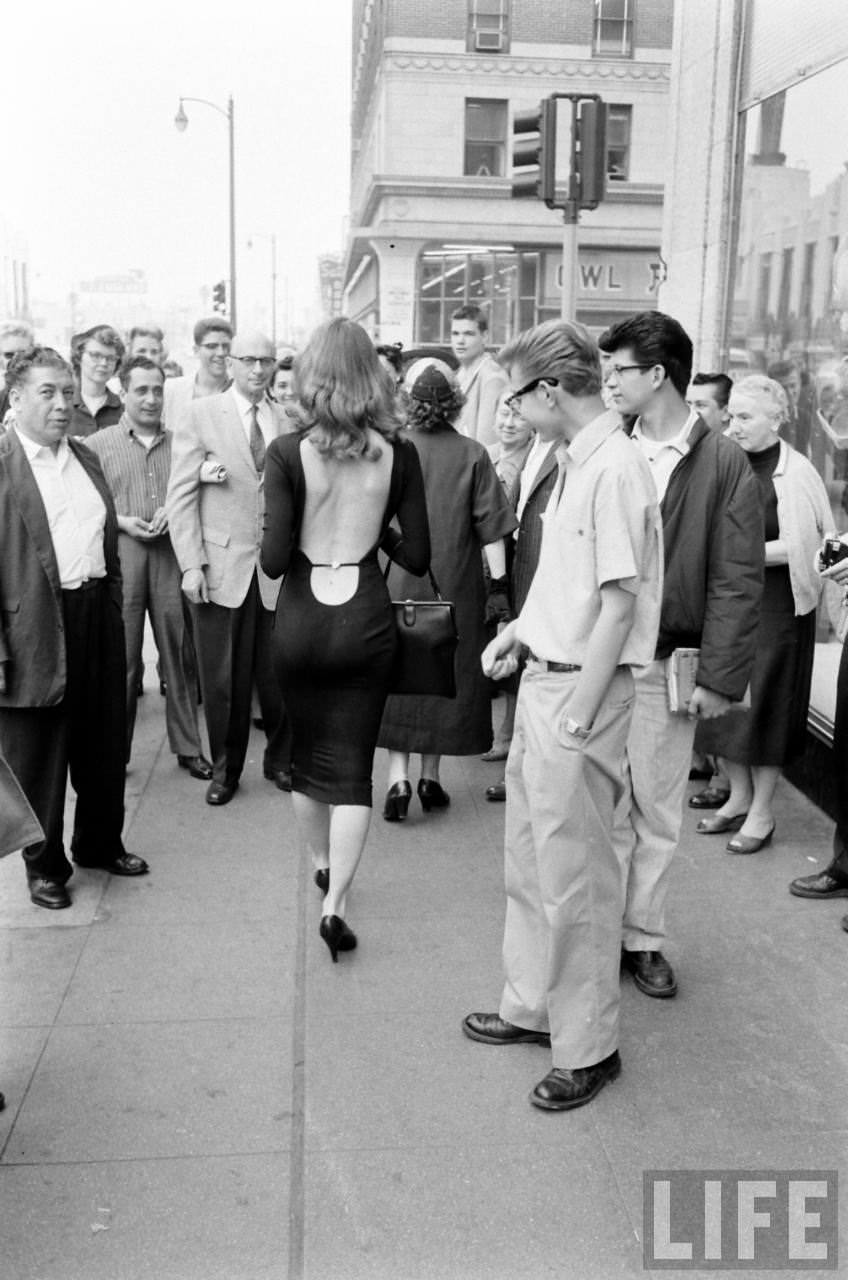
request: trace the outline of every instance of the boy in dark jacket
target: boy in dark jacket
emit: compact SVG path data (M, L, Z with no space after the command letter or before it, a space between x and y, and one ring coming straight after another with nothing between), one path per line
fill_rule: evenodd
M634 314L605 331L600 341L610 402L622 415L635 417L630 436L648 461L656 483L663 524L665 568L660 627L654 663L637 674L635 707L628 740L629 791L618 811L617 842L627 884L623 932L623 962L644 994L662 998L676 995L676 978L661 949L665 936L664 905L671 862L678 842L696 721L721 715L745 693L753 663L764 567L763 516L756 481L745 454L734 442L711 430L684 401L692 366L692 342L676 320L657 311ZM667 661L676 648L700 649L695 689L685 715L670 712L666 680Z

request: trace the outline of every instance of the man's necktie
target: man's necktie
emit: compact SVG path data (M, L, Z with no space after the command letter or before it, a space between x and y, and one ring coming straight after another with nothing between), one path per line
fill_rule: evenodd
M257 473L262 474L264 469L266 448L258 420L258 405L251 405L250 449Z

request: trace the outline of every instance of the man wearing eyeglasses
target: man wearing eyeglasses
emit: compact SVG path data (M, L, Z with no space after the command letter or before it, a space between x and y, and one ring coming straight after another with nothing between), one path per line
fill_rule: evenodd
M677 320L660 312L642 312L616 323L599 338L610 404L633 423L630 436L652 471L662 514L665 570L660 628L654 660L637 675L635 704L628 741L629 793L618 810L616 838L626 882L622 961L640 991L654 998L672 998L678 989L674 972L662 949L666 937L664 911L671 863L679 840L696 720L718 717L745 694L753 664L763 578L764 540L762 506L747 458L734 442L710 428L685 402L692 366L692 342ZM696 685L684 715L670 711L667 683L668 660L676 648L699 649Z
M519 616L484 650L484 672L497 680L515 671L522 645L530 651L519 688L514 734L506 771L504 984L498 1012L468 1014L462 1026L468 1038L494 1047L531 1042L551 1047L553 1069L531 1090L530 1103L545 1110L568 1110L589 1103L620 1071L618 1039L620 927L624 889L612 833L633 698L633 668L650 660L656 640L661 590L661 532L656 497L648 467L624 435L620 418L602 404L599 350L585 328L565 321L550 321L520 335L499 354L509 372L513 403L532 427L557 438L558 481L547 507L538 566Z
M196 374L166 379L163 420L169 428L174 429L186 408L193 400L222 393L230 384L228 361L233 335L232 327L221 315L200 319L195 325L193 335L195 355L199 363Z
M192 400L175 425L171 469L166 505L171 538L182 574L182 588L192 609L196 655L214 774L205 795L210 805L227 805L237 790L247 750L251 718L251 694L255 679L267 740L263 764L265 777L283 789L290 789L288 732L280 693L270 665L270 630L280 583L267 577L258 566L264 519L263 469L266 445L288 425L266 393L275 364L273 343L261 333L235 335L227 362L232 384L226 392ZM202 468L210 463L218 468L219 482L205 482Z

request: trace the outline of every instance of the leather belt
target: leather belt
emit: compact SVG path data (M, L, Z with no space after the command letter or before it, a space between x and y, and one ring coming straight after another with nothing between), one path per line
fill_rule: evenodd
M562 673L572 673L582 670L581 665L577 664L563 663L539 659L531 651L528 655L529 660L533 662L547 672Z

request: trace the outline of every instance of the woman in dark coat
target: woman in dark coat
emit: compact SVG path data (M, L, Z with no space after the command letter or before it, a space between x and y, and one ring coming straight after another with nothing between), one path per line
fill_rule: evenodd
M449 798L438 780L441 755L479 755L492 744L491 693L479 662L486 643L485 618L507 618L504 539L518 523L484 446L453 429L463 401L451 370L439 361L413 365L407 376L410 400L408 428L421 461L431 532L431 567L443 597L455 602L459 643L456 659L457 698L391 695L385 707L378 744L390 751L389 787L382 816L390 822L405 819L411 795L409 756L413 751L422 755L418 794L425 811L448 806ZM421 583L393 565L388 586L393 599L421 598ZM481 551L485 554L492 579L487 597Z

